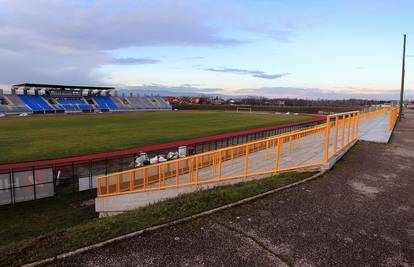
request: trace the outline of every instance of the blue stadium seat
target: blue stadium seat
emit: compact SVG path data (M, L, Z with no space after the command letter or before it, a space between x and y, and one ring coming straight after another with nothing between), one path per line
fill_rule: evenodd
M38 95L19 95L20 99L31 109L34 111L45 111L49 110L53 111L55 109L47 103Z
M60 104L65 110L76 110L89 109L93 109L93 107L92 106L87 104L84 99L56 99L56 102Z
M115 110L119 108L115 105L115 103L111 100L110 96L93 96L93 98L95 101L97 107L102 109L106 109Z

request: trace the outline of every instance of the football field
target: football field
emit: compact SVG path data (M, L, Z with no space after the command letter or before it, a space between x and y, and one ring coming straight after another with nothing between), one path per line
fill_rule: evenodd
M0 119L0 163L5 163L57 158L69 156L73 156L117 150L205 136L280 124L290 122L295 122L313 118L309 116L281 115L268 114L238 113L211 111L197 112L193 111L182 111L178 112L144 112L109 114L73 115L14 117Z

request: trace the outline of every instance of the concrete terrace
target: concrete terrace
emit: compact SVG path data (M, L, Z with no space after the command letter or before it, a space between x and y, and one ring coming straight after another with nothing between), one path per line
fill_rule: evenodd
M386 114L366 120L361 121L359 129L359 139L363 141L375 142L382 143L388 143L392 133L392 131L389 127L389 118L390 116L388 112Z
M325 132L313 133L304 137L299 140L293 140L291 146L286 142L281 147L279 163L279 168L283 169L308 164L323 162L325 149ZM378 142L387 142L391 132L388 126L389 115L380 116L361 121L359 125L359 131L360 139L365 140L369 139ZM274 170L276 157L276 146L261 150L249 154L248 167L248 173L253 173ZM240 156L222 163L222 173L221 177L229 177L243 175L245 163L245 156ZM218 178L218 165L200 169L199 174L199 181L209 181L207 180ZM329 153L331 157L334 153L334 138L335 134L333 128L330 130ZM180 175L179 183L183 184L195 180L188 174ZM337 151L339 151L342 143L342 128L339 124L337 138ZM176 183L175 177L161 181L165 185L172 185ZM344 145L350 141L347 137L347 127L345 124ZM154 183L148 188L157 188L160 184ZM352 140L352 128L350 134Z

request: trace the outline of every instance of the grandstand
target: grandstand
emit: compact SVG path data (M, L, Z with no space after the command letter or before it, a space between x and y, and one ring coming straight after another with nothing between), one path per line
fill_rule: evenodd
M0 100L0 113L12 115L15 115L23 113L27 113L31 112L31 109L27 107L23 101L16 95L3 95L1 99Z
M24 113L42 114L51 113L71 113L94 112L111 112L134 111L167 111L171 110L171 105L159 96L133 96L132 94L128 97L111 96L111 92L116 88L110 87L76 86L68 85L23 83L14 85L11 87L11 94L0 94L0 114L11 115L18 115Z

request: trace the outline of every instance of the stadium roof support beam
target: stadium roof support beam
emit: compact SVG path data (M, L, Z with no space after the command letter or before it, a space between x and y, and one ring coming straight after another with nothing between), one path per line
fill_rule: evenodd
M65 85L47 84L27 83L22 83L20 84L16 84L12 86L12 88L19 89L23 88L38 89L46 89L44 90L53 89L58 89L63 90L67 89L72 90L78 89L76 90L96 90L100 91L107 90L109 91L115 89L114 87L93 86L83 86Z

